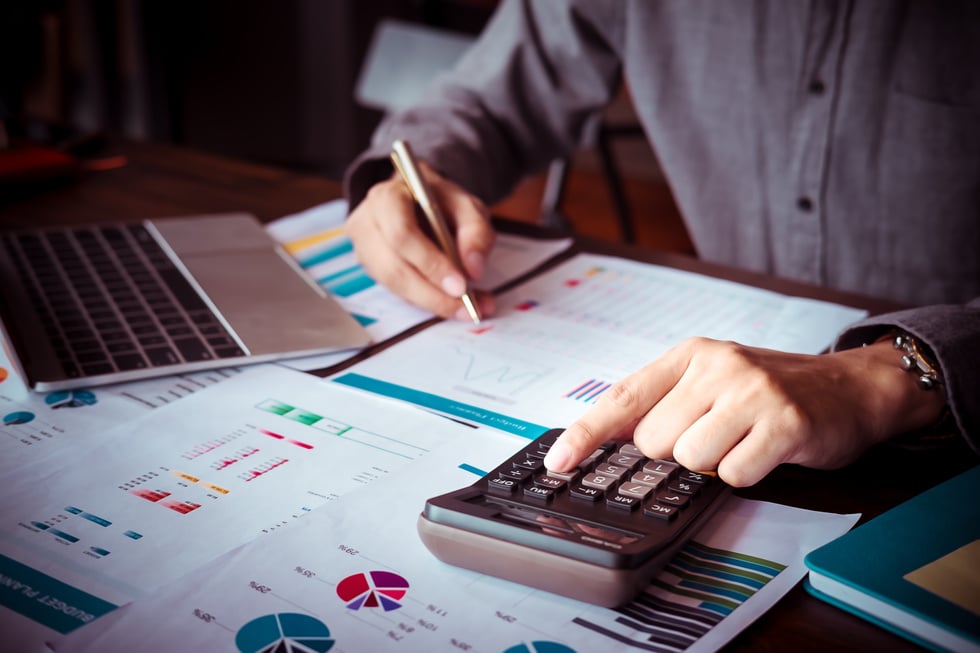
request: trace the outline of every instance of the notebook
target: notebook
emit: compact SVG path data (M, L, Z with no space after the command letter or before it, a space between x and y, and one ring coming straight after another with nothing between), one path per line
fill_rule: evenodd
M809 570L807 588L812 594L934 650L980 652L980 482L980 465L932 488L810 553L804 560Z
M39 391L66 389L356 348L369 343L368 333L293 262L251 215L221 214L147 220L139 223L78 226L0 232L0 317L11 360L31 387Z

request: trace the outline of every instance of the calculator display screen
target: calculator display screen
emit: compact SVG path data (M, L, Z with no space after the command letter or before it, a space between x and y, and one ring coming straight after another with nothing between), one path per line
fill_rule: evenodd
M597 545L607 544L622 545L630 544L641 539L640 535L576 519L568 515L559 515L536 510L531 507L498 502L486 497L488 504L500 509L499 518L530 528L555 537L585 542L593 541Z

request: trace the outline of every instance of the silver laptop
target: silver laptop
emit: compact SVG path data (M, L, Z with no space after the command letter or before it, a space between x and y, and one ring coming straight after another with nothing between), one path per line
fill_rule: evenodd
M142 222L0 232L0 319L12 362L33 389L44 391L105 384L162 375L353 349L370 343L365 329L301 270L269 236L255 218L243 213L146 220Z

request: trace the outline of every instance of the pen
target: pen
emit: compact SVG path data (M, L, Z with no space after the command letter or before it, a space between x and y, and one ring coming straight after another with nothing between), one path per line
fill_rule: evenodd
M465 268L459 256L454 239L447 225L443 215L417 165L408 143L403 140L397 140L392 144L391 160L408 188L415 201L420 207L428 220L441 248L452 261L457 269L466 278ZM475 297L467 282L466 290L460 298L474 323L480 324L481 317Z

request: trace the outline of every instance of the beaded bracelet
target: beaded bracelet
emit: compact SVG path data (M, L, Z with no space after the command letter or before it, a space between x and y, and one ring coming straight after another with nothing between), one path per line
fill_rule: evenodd
M896 334L893 341L894 348L903 352L902 359L903 366L906 371L918 374L917 383L923 390L931 390L944 381L938 366L934 363L924 354L919 342L913 337L905 333Z

